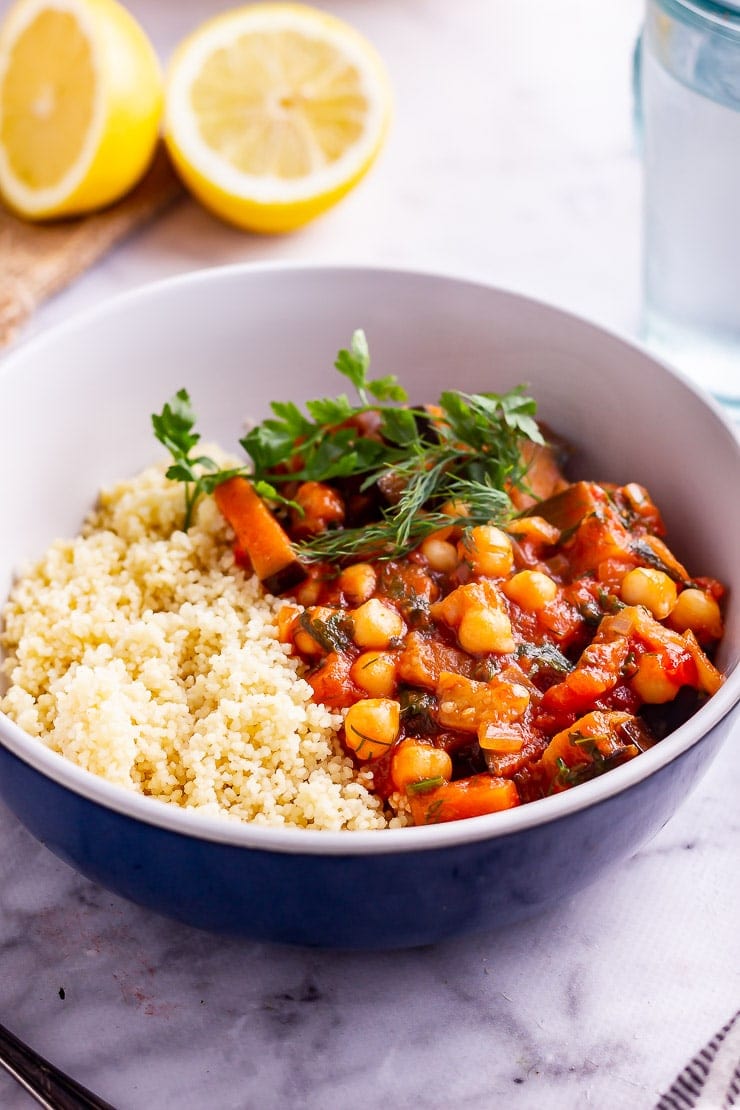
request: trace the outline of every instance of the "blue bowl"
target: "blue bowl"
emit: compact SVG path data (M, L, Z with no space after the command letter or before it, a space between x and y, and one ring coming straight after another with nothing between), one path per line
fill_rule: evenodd
M56 536L75 534L99 487L135 472L155 457L147 416L180 386L190 389L207 438L235 444L245 412L260 417L272 397L306 398L335 390L332 357L357 325L366 328L378 370L398 372L416 400L436 395L441 387L504 389L526 380L539 401L541 416L579 447L575 466L584 477L646 484L665 514L671 545L690 566L717 577L730 587L730 609L719 663L729 676L722 688L694 717L649 752L596 780L505 813L427 828L335 833L260 827L200 815L125 791L82 770L27 735L0 713L0 796L39 840L89 878L150 909L205 929L268 941L342 948L391 948L420 945L467 932L511 924L567 897L628 857L661 828L698 781L732 727L740 689L740 626L731 599L740 584L740 501L737 497L740 449L732 431L712 402L633 344L552 308L484 286L428 275L360 269L247 268L210 271L158 285L118 299L20 348L0 365L0 408L5 422L0 444L0 596L5 596L22 561L39 556Z

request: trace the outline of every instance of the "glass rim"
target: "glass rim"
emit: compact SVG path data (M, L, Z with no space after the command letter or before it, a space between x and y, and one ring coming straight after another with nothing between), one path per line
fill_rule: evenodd
M663 7L674 10L677 14L682 13L691 17L697 22L704 24L708 22L714 26L730 32L740 31L740 25L735 18L740 16L740 0L659 0Z

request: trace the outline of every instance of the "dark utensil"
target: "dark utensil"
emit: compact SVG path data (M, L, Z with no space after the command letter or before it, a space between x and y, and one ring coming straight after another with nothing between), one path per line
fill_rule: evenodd
M44 1059L7 1030L4 1026L0 1025L0 1064L45 1110L114 1110L111 1104L98 1097Z

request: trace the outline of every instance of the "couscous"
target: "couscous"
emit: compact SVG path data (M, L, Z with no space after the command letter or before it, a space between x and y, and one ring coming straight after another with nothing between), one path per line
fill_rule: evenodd
M212 500L202 499L189 532L181 531L181 490L165 478L163 465L105 492L79 538L54 542L41 561L21 575L4 610L4 671L10 685L0 708L26 731L87 770L152 797L211 814L219 813L259 823L329 829L371 829L403 822L403 817L386 816L383 803L369 790L371 775L357 770L338 739L342 715L314 702L311 686L297 674L302 664L277 638L277 618L283 603L265 594L257 580L234 562L230 531Z
M249 465L200 453L194 415L184 389L152 417L154 432L173 460L105 494L79 539L54 543L41 562L18 580L5 611L4 670L10 685L0 707L29 733L94 773L151 796L198 810L261 823L348 830L450 821L509 809L574 787L640 755L694 713L724 680L711 661L723 631L721 583L689 572L666 545L661 514L644 487L567 481L561 469L560 446L534 420L534 403L520 388L504 395L444 392L435 404L411 408L395 378L368 379L368 349L360 332L335 365L357 390L358 404L343 394L298 405L283 401L241 440Z

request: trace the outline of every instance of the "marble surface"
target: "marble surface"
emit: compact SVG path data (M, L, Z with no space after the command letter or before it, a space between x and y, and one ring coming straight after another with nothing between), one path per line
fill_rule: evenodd
M675 818L646 848L604 880L547 915L511 930L409 952L365 955L311 952L220 940L152 916L84 880L31 839L8 812L0 808L0 1021L121 1110L226 1110L466 1108L649 1110L687 1060L740 1006L740 889L737 882L740 770L731 741ZM640 0L403 0L335 0L325 5L367 31L389 63L398 110L387 150L373 173L339 208L298 235L278 240L244 237L185 201L38 313L26 336L120 290L194 267L261 259L375 262L456 272L532 293L630 333L638 327L640 174L631 136L630 65L642 7ZM131 0L164 58L178 38L213 8L205 0ZM27 1110L30 1098L0 1072L0 1107Z

